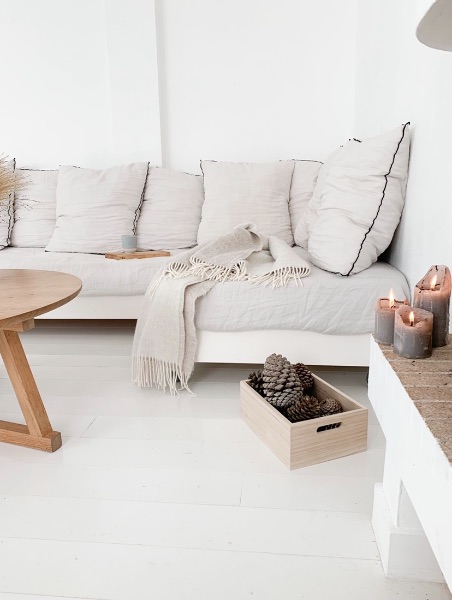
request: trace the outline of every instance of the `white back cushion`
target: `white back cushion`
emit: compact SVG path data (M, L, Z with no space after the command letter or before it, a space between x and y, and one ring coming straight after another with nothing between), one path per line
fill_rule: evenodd
M13 205L14 201L14 194L13 192L8 195L8 198L0 198L0 250L6 248L10 244L14 218L14 209ZM12 171L15 171L15 158L4 163L3 162L5 168Z
M149 167L148 175L144 192L144 199L137 227L138 245L139 249L167 249L188 248L196 245L204 195L203 181L202 176L189 174L158 167Z
M321 165L317 175L313 192L306 208L303 214L303 218L298 219L294 232L294 239L296 244L304 248L308 248L308 243L310 232L317 217L317 213L321 202L322 191L328 174L332 166L338 159L342 150L342 146L333 151Z
M353 140L345 145L338 159L328 172L322 191L320 205L309 238L308 249L312 262L320 268L343 275L350 275L368 268L389 245L400 220L404 202L408 165L410 137L408 123L382 135L366 140L360 143Z
M202 211L202 218L198 233L198 243L202 244L229 232L236 226L246 222L256 223L260 233L267 236L273 235L293 245L293 238L290 225L289 204L289 194L294 165L294 161L283 161L261 164L202 161L201 165L204 176L204 184L205 198Z
M142 198L149 163L142 162L119 166L103 170L95 170L66 166L60 166L56 196L56 223L53 235L46 249L50 251L94 253L103 253L121 249L121 235L134 233Z
M311 199L317 182L317 178L322 165L320 161L302 160L294 160L294 168L291 185L289 200L289 209L292 231L294 235L300 221L307 221L308 206Z
M14 225L12 233L11 245L17 247L45 247L49 242L54 230L56 219L56 193L58 178L58 170L43 170L19 169L18 171L24 174L27 186L15 194L14 207Z

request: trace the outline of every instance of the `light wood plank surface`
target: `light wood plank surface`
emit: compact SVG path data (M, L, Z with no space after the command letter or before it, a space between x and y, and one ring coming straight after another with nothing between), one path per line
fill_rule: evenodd
M290 472L240 418L239 382L258 366L197 365L191 385L196 397L184 392L175 399L159 390L134 388L130 383L130 356L134 327L105 328L89 324L38 324L36 329L20 336L36 378L53 426L64 433L64 446L53 455L9 445L0 446L0 505L1 555L0 600L62 600L63 595L76 598L186 600L300 599L303 595L310 600L452 600L444 585L386 579L376 554L375 538L370 523L374 484L381 481L385 444L376 416L369 410L369 450ZM338 369L318 372L319 376L368 408L365 372ZM11 392L5 369L0 369L0 419L15 420L19 407Z
M51 431L51 426L34 379L31 371L17 332L13 331L4 331L0 330L0 351L12 385L29 429L29 433L36 436L43 436L47 434Z

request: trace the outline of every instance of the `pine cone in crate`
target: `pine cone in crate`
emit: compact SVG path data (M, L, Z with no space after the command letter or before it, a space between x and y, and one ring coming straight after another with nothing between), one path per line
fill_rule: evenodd
M289 420L294 423L296 422L303 421L323 416L321 412L320 403L317 397L305 395L286 410L286 415Z
M320 407L322 416L326 416L335 414L343 412L342 405L336 400L332 398L327 398L320 401Z
M278 354L272 354L266 359L262 375L263 377L263 384L264 396L268 402L278 409L283 410L294 404L295 401L301 397L302 393L302 388L297 374L295 369L286 358Z
M308 395L311 393L314 386L314 379L311 371L302 363L296 363L294 366L300 380L303 390L303 395Z
M262 373L261 370L259 370L249 374L248 384L258 393L262 396L264 396L263 381Z

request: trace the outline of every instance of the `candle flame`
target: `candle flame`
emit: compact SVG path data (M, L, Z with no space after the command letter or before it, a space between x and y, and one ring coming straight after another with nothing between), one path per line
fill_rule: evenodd
M394 293L392 289L391 288L389 295L389 307L392 308L393 308L395 304Z
M431 285L431 290L434 290L437 282L437 275L436 275L432 278Z
M409 314L409 316L410 326L414 326L414 313L412 310Z

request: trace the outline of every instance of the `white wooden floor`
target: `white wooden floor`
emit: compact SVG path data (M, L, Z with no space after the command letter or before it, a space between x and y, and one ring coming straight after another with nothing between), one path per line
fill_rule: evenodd
M368 452L289 473L239 418L239 381L248 374L249 368L202 365L196 369L192 389L198 395L173 398L156 391L135 389L130 383L129 363L132 335L130 327L65 327L52 325L22 335L23 340L54 428L63 433L63 447L53 455L3 444L0 448L0 599L58 598L188 600L304 600L451 600L445 586L384 579L370 522L374 482L382 480L384 439L374 416L370 415ZM317 371L321 376L368 405L364 371ZM0 388L0 419L20 420L17 404L2 366Z

